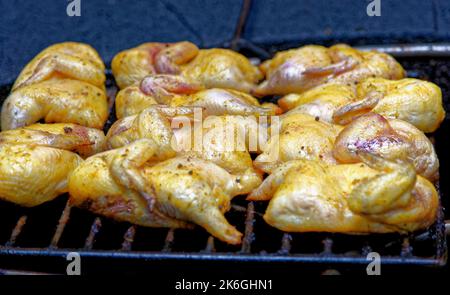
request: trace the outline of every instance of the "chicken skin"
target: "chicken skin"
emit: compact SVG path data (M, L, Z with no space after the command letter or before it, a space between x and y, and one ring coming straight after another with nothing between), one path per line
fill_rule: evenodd
M42 119L47 123L72 123L93 128L101 129L106 121L108 116L108 108L106 95L104 91L88 83L80 81L68 79L60 79L44 81L39 83L21 87L10 94L3 104L1 115L1 124L2 130L14 129L30 125Z
M439 161L433 145L425 134L410 124L401 120L394 119L388 120L380 115L373 113L368 113L355 120L345 127L336 139L333 151L333 156L341 163L353 163L360 162L359 152L369 152L389 160L402 159L410 161L415 168L416 173L432 181L438 179L439 173Z
M433 185L423 177L417 176L412 165L406 162L393 162L368 154L363 154L364 164L348 164L328 166L317 161L299 160L293 161L289 168L281 167L265 180L261 187L248 197L253 200L264 199L270 199L269 205L264 216L265 221L278 229L289 232L328 232L351 233L366 233L411 232L428 227L435 221L439 200L438 195ZM284 177L274 176L281 173Z
M203 227L214 236L231 244L239 244L242 234L229 224L223 215L230 207L230 201L232 197L241 193L239 182L233 175L211 162L190 157L182 157L170 158L174 155L169 151L162 151L156 142L150 139L140 139L127 146L95 155L89 158L76 169L69 180L69 189L71 204L82 207L86 207L96 213L121 221L126 221L143 226L154 227L168 227L177 228L190 227L192 222Z
M77 166L84 160L71 150L79 150L85 153L92 140L83 134L76 132L61 133L44 131L54 129L55 127L48 128L40 126L33 129L25 129L6 131L0 133L0 199L15 203L27 207L32 207L54 199L59 195L68 191L68 178ZM83 132L89 133L89 129Z
M297 159L319 160L329 164L337 163L332 154L335 140L342 128L342 126L322 122L311 116L302 114L292 114L282 118L279 133L272 134L262 153L255 158L254 165L268 174L279 165L284 162Z
M202 85L207 88L228 88L248 92L262 77L257 67L253 66L247 58L240 54L230 50L222 49L215 49L199 50L193 43L187 42L179 42L177 43L145 43L137 47L120 52L113 58L112 65L112 70L118 85L121 89L134 85L142 80L145 76L160 74L179 75Z
M321 121L329 123L333 123L333 115L338 109L357 100L356 95L351 87L347 85L331 83L320 85L300 94L289 94L279 99L278 103L283 110L288 111L282 116L288 116L295 113L310 115L317 118Z
M345 124L360 115L370 111L380 114L387 118L400 119L413 125L424 132L432 132L437 129L445 117L445 111L442 105L442 93L439 87L433 83L421 80L409 78L396 81L392 81L381 78L368 78L358 85L356 89L356 94L359 100L342 107L334 113L334 119L336 123Z
M258 143L250 143L250 130L258 132L258 128L262 129L261 134L266 131L263 126L252 125L251 119L246 117L228 116L209 117L202 123L192 125L189 117L182 117L181 114L189 114L189 109L152 106L137 115L126 117L117 121L110 129L107 135L108 146L112 148L118 148L143 138L152 139L160 149L168 150L172 149L176 151L178 155L195 157L213 162L230 173L239 177L239 184L242 188L242 193L248 193L259 185L262 180L261 174L254 169L251 157L248 151L249 144L256 149Z
M134 85L121 90L118 94L116 100L116 116L120 118L136 114L148 107L157 104L165 104L173 107L188 106L193 106L202 107L205 112L204 116L213 115L272 115L281 111L277 108L269 105L261 106L257 99L246 93L230 89L205 89L200 85L180 76L161 75L147 76L141 81L140 86Z
M400 79L405 76L405 72L401 66L390 56L386 54L377 52L362 52L343 44L338 44L328 48L316 45L310 45L277 53L273 59L264 62L260 67L261 71L265 74L266 79L251 92L256 96L275 95L284 95L292 93L301 93L316 86L326 83L335 83L349 85L354 85L366 78L371 77L381 77L389 79Z
M48 47L35 56L25 67L19 75L12 88L12 92L24 86L40 83L45 80L62 79L71 79L86 82L103 90L105 89L105 75L104 73L105 67L100 57L94 48L86 44L74 42L63 42Z
M94 128L90 128L74 124L66 123L57 123L53 124L34 124L21 128L0 132L0 144L14 144L37 145L61 148L75 152L84 158L105 150L106 146L106 138L103 131ZM68 142L72 135L74 143L73 147L68 146ZM62 141L62 145L60 145L60 141Z

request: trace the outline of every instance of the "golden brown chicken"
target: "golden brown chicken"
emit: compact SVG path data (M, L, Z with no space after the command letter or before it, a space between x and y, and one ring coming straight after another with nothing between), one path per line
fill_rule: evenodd
M317 161L299 160L279 168L265 180L263 184L248 197L252 200L266 200L271 199L264 218L269 224L281 230L291 232L320 232L365 233L409 232L429 227L435 220L439 202L438 195L433 185L426 179L416 175L413 165L406 162L393 162L374 156L364 154L363 158L364 164L348 164L328 166Z
M359 100L342 107L334 113L334 121L341 124L346 124L356 117L370 111L380 114L387 118L396 119L400 119L413 125L424 132L432 132L436 130L445 117L445 112L442 105L442 94L440 88L436 85L430 82L410 78L393 81L381 78L368 78L358 85L356 89L356 94Z
M439 177L439 161L434 149L433 145L427 137L419 130L412 125L404 121L395 119L387 120L380 115L373 113L368 113L353 121L343 129L336 139L333 152L333 156L341 163L355 163L361 161L358 151L368 152L390 160L402 159L410 161L415 167L416 173L432 181Z
M112 148L118 148L131 143L138 139L147 138L151 139L162 149L174 149L178 155L190 156L210 161L220 166L230 173L239 177L239 184L242 188L241 193L248 193L259 185L262 180L262 175L253 168L252 160L248 150L249 146L256 151L262 138L251 138L256 134L266 132L264 125L257 123L256 118L233 116L210 116L203 122L191 124L191 118L182 114L189 115L192 109L188 108L176 108L164 107L155 105L146 109L139 114L120 119L113 124L107 135L108 146ZM250 134L251 130L255 133Z
M96 50L87 44L74 42L63 42L48 47L35 56L25 67L19 75L13 86L12 91L14 91L21 87L41 82L46 80L59 79L70 79L82 81L89 83L103 90L105 89L104 82L105 82L104 65Z
M223 214L230 208L230 201L232 197L241 193L241 189L235 176L211 162L191 157L178 157L166 160L174 154L169 151L162 151L158 145L152 139L140 139L127 146L95 155L89 158L77 168L70 178L69 184L70 200L73 205L87 208L99 214L121 221L126 221L144 226L155 227L189 227L191 222L200 225L216 237L231 244L239 244L241 239L241 233L228 223Z
M116 100L116 114L118 118L122 118L126 116L134 115L148 107L157 104L163 104L175 107L186 106L193 106L202 107L205 112L204 116L213 115L272 115L280 112L279 108L267 105L261 106L257 99L248 94L239 91L228 89L210 89L202 90L202 86L187 79L181 76L159 75L153 75L143 79L139 86L133 85L121 90L118 94Z
M68 191L68 178L77 166L83 161L81 157L70 151L90 152L88 147L92 144L91 140L97 136L83 127L71 127L75 132L60 133L54 131L55 127L38 126L34 129L23 129L0 132L0 198L26 207L32 207L54 199L59 195Z
M337 163L332 154L334 143L337 136L343 127L336 125L322 122L316 118L309 115L299 114L292 114L282 118L279 133L273 133L263 151L254 161L254 166L268 173L269 173L279 165L284 162L297 159L319 160L329 164Z
M61 148L68 150L74 151L84 158L105 150L106 146L106 138L103 131L94 128L90 128L70 123L56 123L54 124L34 124L21 128L0 132L0 144L16 144L37 145L53 147L59 147L59 143L62 139L63 144ZM67 143L71 136L72 136L75 143L72 148L67 145Z
M261 71L265 74L266 79L251 92L257 96L261 96L279 94L301 93L320 84L327 83L336 83L348 85L354 85L366 78L371 77L381 77L389 79L400 79L405 76L405 72L401 66L390 56L386 54L377 52L362 52L343 44L338 44L328 48L316 45L310 45L277 53L273 59L264 62L260 67Z
M112 65L112 70L117 83L121 89L135 84L139 82L145 77L149 75L161 74L180 75L192 81L194 81L208 88L229 88L248 92L262 77L257 67L253 66L247 58L236 52L224 49L214 49L200 50L193 44L189 42L178 42L176 43L145 43L137 47L126 50L119 53L113 58Z
M104 91L86 82L68 79L58 79L45 81L39 83L21 87L10 94L3 104L1 115L1 124L2 130L14 129L32 124L42 119L47 123L61 122L78 124L83 126L101 129L106 121L108 116L108 110L107 99Z
M47 123L59 122L72 123L95 128L102 128L108 116L107 100L104 83L105 82L104 65L97 52L90 46L82 43L66 42L53 45L45 49L26 65L14 84L11 93L3 104L1 115L1 130L13 129L32 124L42 119Z

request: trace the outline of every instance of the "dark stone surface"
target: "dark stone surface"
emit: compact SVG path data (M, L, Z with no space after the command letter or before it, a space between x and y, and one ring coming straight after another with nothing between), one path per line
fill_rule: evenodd
M220 46L231 40L234 32L243 0L140 0L81 0L81 17L68 17L65 9L70 0L42 0L38 1L22 0L0 0L0 10L2 14L0 21L0 84L12 82L25 64L37 53L50 44L67 40L87 42L95 47L108 64L117 51L148 41L167 41L190 40L202 47ZM309 42L330 44L336 42L349 42L353 44L433 41L447 41L450 37L450 1L446 0L423 1L419 0L381 0L381 17L368 17L366 13L367 0L253 0L252 8L242 37L265 47L282 43L285 48Z

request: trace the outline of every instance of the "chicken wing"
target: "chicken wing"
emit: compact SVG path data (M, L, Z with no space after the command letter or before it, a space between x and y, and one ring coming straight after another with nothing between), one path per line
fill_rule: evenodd
M35 145L35 144L52 147L60 147L59 143L62 139L62 148L73 151L77 153L84 158L105 150L106 144L106 138L103 131L74 124L66 123L57 123L53 124L34 124L21 128L0 132L0 144L22 144ZM73 135L74 146L71 148L67 145L69 138ZM63 137L59 135L68 135Z
M333 156L341 163L355 163L361 161L358 152L362 151L369 152L390 160L401 159L410 161L414 166L418 174L432 181L437 179L439 175L439 161L434 149L433 145L427 137L419 130L409 123L395 119L387 120L380 115L373 113L369 113L360 117L345 127L336 139L333 152Z
M68 79L56 79L20 87L8 96L3 105L1 115L1 124L2 130L6 130L18 128L32 124L42 119L47 123L59 122L79 124L83 126L101 129L106 121L108 116L108 108L106 94L101 89L86 82Z
M263 63L260 68L267 78L251 92L257 96L261 96L279 94L283 95L293 93L301 93L320 84L327 83L338 83L352 86L369 77L383 77L389 79L399 79L405 77L405 72L401 66L390 56L384 53L372 52L362 52L343 44L339 44L328 48L322 46L310 45L277 53L274 58Z
M73 205L87 208L95 212L120 221L126 221L144 226L155 227L189 227L191 222L195 223L203 227L213 235L222 240L232 244L240 244L241 234L235 228L228 223L223 214L229 209L231 198L240 193L236 178L218 166L209 161L188 157L180 157L164 160L167 155L160 154L158 145L150 139L140 139L127 146L95 155L89 158L76 169L70 178L69 183L70 200ZM160 161L155 165L150 164Z
M436 85L430 82L409 78L396 81L392 81L381 78L368 78L358 85L356 90L359 100L342 107L334 113L334 121L341 124L346 124L356 117L370 111L380 114L387 118L400 119L413 125L424 132L432 132L436 130L445 117L445 111L442 105L442 94L440 88Z
M413 166L405 162L393 162L366 154L363 156L365 164L350 164L327 166L317 161L297 160L288 167L280 167L272 175L284 174L285 178L275 177L267 178L259 189L250 195L250 199L272 199L263 218L271 225L281 230L291 232L320 232L365 233L410 232L428 227L435 221L439 202L438 195L433 185L426 179L416 175Z
M189 42L180 42L176 43L146 43L134 48L123 51L119 53L113 58L112 65L112 70L118 85L122 89L140 82L143 78L149 75L162 74L179 75L196 82L208 88L228 88L248 92L262 77L257 67L253 66L247 58L240 54L230 50L222 49L214 49L200 50L193 44Z

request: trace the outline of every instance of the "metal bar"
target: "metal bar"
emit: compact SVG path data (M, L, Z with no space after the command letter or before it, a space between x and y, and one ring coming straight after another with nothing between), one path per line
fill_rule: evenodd
M60 218L54 235L52 239L49 247L52 248L57 248L58 243L61 237L65 227L68 221L69 221L71 208L69 201L67 201L66 205L62 213Z
M284 233L282 237L281 243L281 247L278 253L285 255L289 254L291 249L291 245L292 237L290 234L286 233Z
M374 45L362 46L354 47L360 50L367 51L375 50L386 53L390 54L396 57L450 57L450 43L430 43L426 44L410 44L388 45Z
M89 250L91 250L93 247L95 240L96 235L97 235L100 230L102 225L101 220L99 217L96 217L92 225L91 226L89 234L85 242L84 249Z
M207 240L207 244L205 250L202 252L210 253L214 253L216 251L215 248L214 238L213 236L209 236Z
M250 253L251 251L251 245L255 237L254 236L253 228L255 219L254 216L254 206L253 202L249 202L247 207L245 224L245 228L244 237L242 241L242 246L240 252L243 253Z
M22 231L23 228L26 223L27 219L27 217L28 216L24 215L20 217L17 222L16 225L13 230L9 240L8 241L5 245L6 247L10 247L14 246L17 238Z
M175 229L171 228L172 229L169 229L166 237L165 240L164 246L162 250L164 252L170 252L172 249L173 244L174 240L174 237Z
M242 33L245 27L248 16L251 6L251 0L243 0L242 6L238 21L233 38L231 42L231 49L236 50L238 49L239 45L239 41L241 38Z
M137 227L135 225L131 225L127 230L124 235L124 241L123 241L121 250L124 251L129 251L131 250L135 235Z

